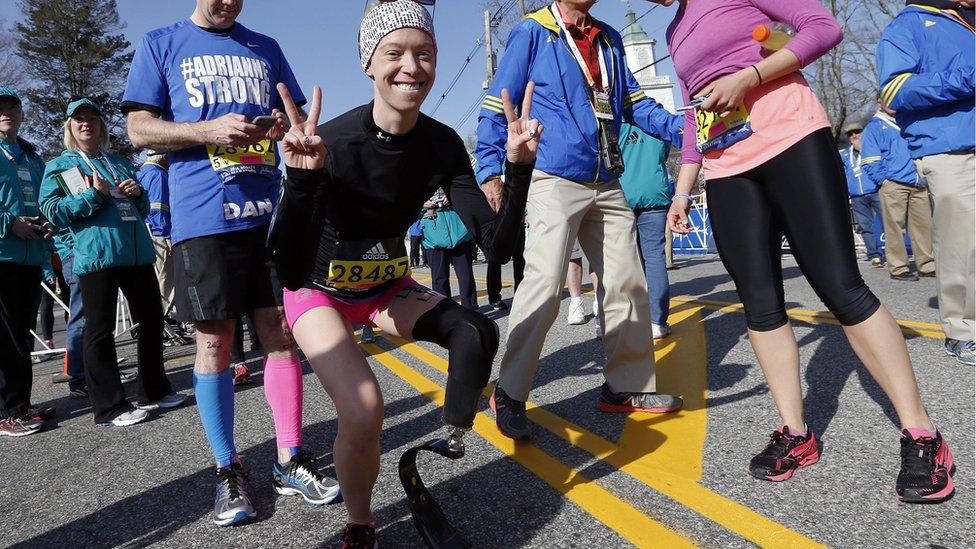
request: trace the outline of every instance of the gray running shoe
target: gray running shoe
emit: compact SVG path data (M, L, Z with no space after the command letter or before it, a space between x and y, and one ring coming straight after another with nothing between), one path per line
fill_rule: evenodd
M131 410L121 413L109 422L101 423L105 426L124 427L133 425L143 421L149 416L147 411L133 408Z
M171 392L162 398L152 403L138 404L135 407L141 410L145 410L168 409L175 408L183 404L188 398L188 396L175 392Z
M272 468L274 490L281 495L299 495L308 503L312 505L322 505L335 502L340 493L339 485L336 480L321 475L315 467L313 458L307 453L300 450L288 463L282 465L275 461Z
M665 413L672 412L682 409L683 401L680 397L658 393L629 393L625 392L619 393L613 392L606 383L602 387L597 409L603 412L616 413L644 412L649 413Z
M234 463L227 467L217 469L216 473L218 481L214 505L213 522L218 526L232 526L251 521L256 517L256 512L246 492L246 474L243 467L240 463Z

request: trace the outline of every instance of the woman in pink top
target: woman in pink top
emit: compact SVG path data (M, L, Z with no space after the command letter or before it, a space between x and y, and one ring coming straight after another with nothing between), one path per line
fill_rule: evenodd
M799 71L842 40L842 32L830 14L816 0L681 0L680 8L666 35L686 103L704 97L704 102L686 114L682 162L675 197L667 218L673 232L688 234L689 193L702 167L706 178L710 219L717 248L745 307L749 338L765 375L783 424L772 433L768 446L749 463L752 476L778 482L790 478L796 469L819 461L817 439L804 420L798 346L785 311L780 248L782 235L787 237L800 268L815 291L841 324L855 352L891 400L901 420L902 467L895 484L898 499L915 502L945 501L953 493L951 452L924 409L902 333L892 316L865 284L856 265L844 173L831 135L827 116ZM775 21L785 22L798 31L785 47L772 54L751 38L754 27ZM653 0L668 6L675 0Z

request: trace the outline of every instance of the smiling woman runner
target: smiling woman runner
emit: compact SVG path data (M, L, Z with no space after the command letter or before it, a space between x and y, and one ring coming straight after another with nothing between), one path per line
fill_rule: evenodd
M285 288L285 314L297 341L336 407L339 426L333 450L338 479L349 516L342 547L374 547L375 533L370 501L379 466L383 405L380 387L354 339L351 325L374 323L389 334L439 344L450 351L444 419L456 440L458 429L470 429L497 350L499 333L494 322L413 281L403 237L435 189L442 187L465 224L492 260L507 262L518 233L542 127L529 117L533 84L528 85L519 118L507 100L508 130L505 203L495 215L478 186L461 139L450 127L420 113L420 107L433 85L436 65L436 45L431 17L421 5L411 0L380 3L363 17L360 33L360 52L363 69L374 82L374 100L316 128L321 104L321 90L315 86L309 118L304 123L285 86L278 86L293 125L282 143L288 178L271 235L278 273Z
M841 325L855 353L892 402L901 423L901 470L896 481L896 496L904 502L932 502L945 500L953 494L953 456L922 404L905 341L895 320L863 281L856 263L844 172L831 135L827 116L799 70L841 42L842 32L830 14L816 0L683 0L666 35L685 101L702 100L686 117L685 136L698 136L684 141L680 174L668 220L673 232L688 234L689 193L703 165L710 217L717 249L736 286L745 309L749 338L782 420L765 449L751 460L749 472L758 479L785 482L797 469L819 461L819 449L814 432L805 424L798 347L784 305L781 240L784 234L804 276ZM770 52L752 38L754 28L781 21L796 29L796 35L778 51ZM875 448L854 448L860 455L875 456ZM653 0L668 6L675 0Z

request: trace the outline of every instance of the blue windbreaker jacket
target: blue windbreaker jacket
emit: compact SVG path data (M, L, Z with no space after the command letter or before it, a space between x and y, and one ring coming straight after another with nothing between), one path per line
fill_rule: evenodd
M171 226L169 204L168 170L158 164L146 161L140 168L137 174L137 178L141 186L146 190L150 204L150 211L146 221L152 234L157 237L170 238Z
M924 181L918 177L907 143L895 121L882 112L878 112L865 126L861 139L861 165L863 177L867 177L874 185L879 186L887 179L902 184L924 187Z
M554 16L548 6L526 16L510 33L503 58L480 110L476 153L479 183L503 173L507 124L501 102L501 89L507 89L515 106L521 104L526 85L530 80L536 84L530 117L540 120L544 128L535 167L544 172L578 182L607 182L618 179L601 165L597 122L589 97L589 86L566 41ZM684 119L669 112L644 94L628 68L620 35L611 27L594 19L594 24L599 25L605 64L610 74L610 99L614 113L614 125L619 130L621 120L630 121L652 135L680 148Z
M879 187L868 178L863 176L860 153L854 150L852 146L848 146L847 148L839 150L838 152L844 166L847 183L850 196L854 197L877 192Z
M877 48L877 60L882 103L897 112L896 120L908 142L909 149L913 158L958 151L974 150L974 130L974 48L976 41L973 27L951 12L913 4L902 10L885 30Z

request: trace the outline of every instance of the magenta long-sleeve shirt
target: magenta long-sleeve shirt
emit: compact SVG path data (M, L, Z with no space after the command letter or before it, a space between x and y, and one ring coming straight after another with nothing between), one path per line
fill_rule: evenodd
M683 99L686 105L691 97L711 81L759 62L763 59L761 45L751 37L754 27L774 21L785 22L798 32L785 47L796 55L802 66L808 65L840 42L843 37L840 27L828 11L815 0L689 0L679 11L667 30L667 42L679 80ZM693 109L686 112L686 121L682 152L682 163L702 163L702 156L695 148L695 122Z

